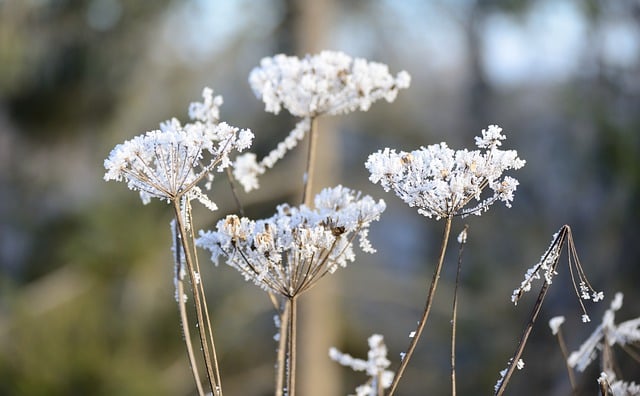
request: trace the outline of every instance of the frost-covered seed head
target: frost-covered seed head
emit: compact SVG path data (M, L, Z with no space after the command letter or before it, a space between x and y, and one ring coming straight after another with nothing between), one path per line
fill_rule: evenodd
M250 146L254 135L248 130L242 130L219 121L219 105L223 102L221 97L214 97L211 89L205 88L203 93L204 103L191 103L189 112L193 122L183 125L175 118L161 124L160 129L151 131L116 146L104 162L105 171L104 180L126 181L129 188L138 191L145 204L152 198L167 200L174 200L191 193L190 198L202 200L209 208L215 208L215 204L209 201L196 185L201 179L211 175L214 170L221 171L231 164L229 154L234 150L242 151Z
M480 214L484 212L496 201L503 201L508 208L513 200L513 195L519 183L514 177L502 176L505 171L512 169L519 169L525 165L525 161L519 158L516 150L502 150L498 149L505 137L498 126L492 125L487 130L482 130L482 136L476 138L476 144L481 150L470 151L466 149L454 151L448 147L446 143L435 144L409 152L397 152L392 149L386 148L370 155L365 164L370 173L370 181L378 183L387 191L392 190L411 207L418 207L418 212L428 217L443 218L455 215ZM493 191L493 195L483 199L480 194L487 188ZM467 203L476 200L476 206L465 209Z
M375 201L369 196L360 197L359 193L338 185L324 190L315 197L315 208L280 205L275 215L269 218L255 221L232 215L218 222L216 231L201 232L197 244L211 251L213 261L217 263L221 256L226 258L227 263L242 273L246 280L250 280L264 289L288 297L297 295L307 290L326 274L335 272L337 268L346 266L348 262L354 261L353 240L359 236L361 248L368 253L373 251L367 238L367 231L371 222L378 220L385 207L384 201Z
M349 56L341 52L323 51L316 55L308 55L301 59L294 56L279 55L262 58L259 67L254 68L250 74L249 81L255 93L265 104L265 110L277 114L284 106L293 116L304 117L313 117L324 114L342 114L358 110L367 111L373 102L382 99L392 102L396 97L399 89L407 88L410 83L410 75L404 71L394 77L389 73L387 65Z

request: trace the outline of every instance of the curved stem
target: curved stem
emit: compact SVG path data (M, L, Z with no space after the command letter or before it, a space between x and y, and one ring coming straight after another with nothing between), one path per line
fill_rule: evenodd
M202 351L208 379L212 391L214 396L221 396L222 392L220 384L216 380L217 377L214 373L213 363L211 359L211 353L206 333L209 325L205 322L202 299L205 295L201 295L201 287L199 286L200 280L196 274L196 270L193 263L191 249L188 245L189 239L182 216L180 205L178 200L173 200L174 210L185 257L185 261L190 278L194 299L194 303L196 310L198 330L202 347Z
M443 264L447 245L451 230L452 216L448 216L446 219L444 231L438 260L427 297L424 310L415 333L406 352L396 375L390 387L388 395L389 396L393 395L404 372L414 352L428 318L432 306L433 300Z
M313 117L311 120L311 124L309 132L309 139L307 157L306 169L304 177L304 185L302 199L302 203L309 207L312 201L311 193L313 182L313 174L316 154L317 132L317 117Z

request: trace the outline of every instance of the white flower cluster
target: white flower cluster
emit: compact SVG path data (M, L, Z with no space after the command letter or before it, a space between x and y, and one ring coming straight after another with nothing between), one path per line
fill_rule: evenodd
M212 170L222 171L231 164L229 156L232 150L242 151L250 146L253 138L252 132L246 129L240 130L225 123L219 123L219 105L223 102L220 96L213 97L213 91L206 87L203 92L204 103L191 103L189 113L193 122L183 125L175 118L161 124L159 130L150 131L116 146L104 162L105 171L104 180L126 181L130 189L139 191L142 201L147 204L152 197L167 200L175 200L188 194L204 202L211 208L215 208L215 204L209 201L196 185L204 177L212 178Z
M262 59L259 67L254 68L250 74L249 82L256 95L262 99L265 104L265 110L277 114L284 106L293 116L304 117L313 117L324 114L342 114L358 110L367 111L373 102L383 98L390 102L394 101L399 89L407 88L410 83L410 75L403 70L394 78L389 72L387 65L349 56L341 52L324 51L316 55L308 55L302 59L282 54Z
M377 396L379 387L383 389L389 388L394 378L394 372L385 369L389 368L390 362L387 358L387 348L384 342L383 336L378 334L374 334L368 338L369 349L367 360L355 358L348 354L340 352L335 348L330 348L329 353L330 358L335 361L344 366L350 367L355 371L366 371L370 379L368 382L356 388L356 396Z
M264 289L288 297L293 297L307 290L325 275L354 261L353 241L358 235L362 250L371 253L375 252L367 238L370 222L377 220L386 207L383 200L376 202L369 196L360 197L360 194L342 186L322 190L315 198L315 210L304 206L292 207L285 204L278 206L276 214L269 218L256 221L231 215L218 222L216 231L201 232L196 244L211 251L212 262L217 263L221 256L226 258L228 264L241 272L246 280L250 280Z
M501 128L491 124L476 140L477 147L484 150L452 150L444 142L409 152L400 152L387 148L370 155L365 165L370 172L370 180L374 183L379 183L387 191L392 190L411 207L418 207L418 212L430 218L434 216L438 219L455 215L480 214L488 209L491 204L500 199L509 208L518 184L517 180L508 176L502 177L503 172L510 169L519 169L525 165L525 161L519 158L516 150L500 150L501 141L505 139ZM481 199L481 193L487 187L493 191L493 196ZM463 209L474 198L478 203L473 208Z
M586 341L581 345L579 349L570 355L567 362L572 367L576 367L579 371L583 371L597 357L598 351L602 350L605 344L610 347L617 344L623 347L628 344L640 343L640 317L617 324L614 322L615 316L615 312L621 308L623 299L623 293L617 292L608 310L604 313L603 318L601 323Z

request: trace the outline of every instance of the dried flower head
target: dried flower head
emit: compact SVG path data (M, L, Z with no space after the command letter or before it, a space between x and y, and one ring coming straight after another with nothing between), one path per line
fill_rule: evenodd
M249 81L256 95L264 101L266 111L277 114L284 106L293 116L304 117L313 117L324 114L342 114L358 110L367 111L373 102L383 98L390 102L395 100L399 89L407 88L410 83L410 75L404 71L399 73L395 78L389 73L387 65L358 58L354 59L341 52L323 51L316 55L308 55L302 59L282 54L262 59L259 67L254 68L250 74Z
M229 153L234 149L241 151L249 147L254 135L248 130L240 130L223 122L219 124L219 105L223 102L220 96L213 97L213 91L206 87L203 92L204 103L192 103L188 111L193 122L183 125L175 118L161 124L160 129L151 131L116 146L104 162L105 171L104 180L125 180L130 189L139 191L142 200L145 204L152 198L175 200L188 194L203 201L212 209L216 205L209 201L195 185L205 177L212 179L214 170L221 171L230 165Z
M498 148L505 138L500 127L491 124L476 140L477 147L484 150L452 150L444 142L409 152L400 152L387 148L370 155L365 165L370 172L370 180L374 183L379 183L387 191L392 190L411 207L418 207L418 212L430 218L434 216L438 219L456 215L480 214L487 210L495 201L503 201L509 208L518 184L517 180L509 176L502 176L504 172L510 169L519 169L525 165L525 161L519 158L516 150L502 150ZM488 187L494 194L482 200L481 194ZM478 203L472 208L464 208L473 199Z
M360 194L342 186L322 190L315 198L315 209L285 205L278 206L276 214L269 218L256 221L231 215L218 222L216 231L201 232L196 244L211 251L213 263L217 263L221 256L226 258L228 264L242 273L246 280L250 280L265 290L289 297L296 296L312 287L319 279L354 260L353 241L358 235L362 250L371 253L375 251L371 246L367 236L370 223L378 219L385 208L384 200L376 202L369 196L360 197Z

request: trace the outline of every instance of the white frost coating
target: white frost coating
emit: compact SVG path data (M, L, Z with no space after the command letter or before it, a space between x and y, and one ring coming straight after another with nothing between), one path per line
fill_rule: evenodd
M211 251L212 262L217 263L221 257L226 258L228 264L238 270L246 280L250 280L265 290L289 297L306 291L325 275L331 273L355 260L353 241L358 235L364 252L369 252L373 250L366 236L366 231L372 222L377 220L386 207L383 200L375 201L369 196L360 197L360 193L341 186L322 190L315 198L315 208L311 209L304 205L293 207L285 204L278 206L276 214L269 218L255 221L232 215L218 222L216 231L201 232L196 244Z
M285 107L292 115L300 117L313 117L324 114L343 114L357 110L367 111L374 101L382 99L392 102L396 97L399 90L407 88L410 83L410 75L403 70L395 78L390 74L387 65L349 56L341 52L323 51L316 55L308 55L302 59L281 54L261 59L260 66L253 69L249 77L250 84L256 95L264 101L266 111L277 114Z
M551 330L553 335L557 335L561 325L563 324L565 320L565 316L558 316L551 318L549 321L549 326Z
M248 130L241 130L218 120L219 112L218 106L223 102L219 97L213 98L213 90L205 88L203 92L204 103L191 103L189 114L193 122L183 125L175 118L160 124L160 129L151 131L116 146L104 162L105 171L104 180L126 181L129 188L139 192L143 203L148 203L152 197L168 201L177 199L191 192L190 199L198 199L213 211L217 207L196 188L196 183L207 177L210 186L212 171L220 172L232 164L229 155L233 150L242 151L250 146L254 135Z
M409 152L397 152L392 149L386 148L370 155L365 164L370 173L370 181L381 185L385 191L393 190L397 195L410 206L418 208L418 212L426 217L439 219L455 215L482 214L496 201L502 201L509 208L519 181L509 176L502 177L503 172L512 169L519 169L525 165L525 161L519 158L516 150L503 151L497 148L505 137L501 134L502 128L491 124L487 130L482 130L482 137L476 137L476 143L481 150L452 150L444 142ZM482 192L488 188L494 194L482 199ZM475 205L467 209L466 205L475 200Z

